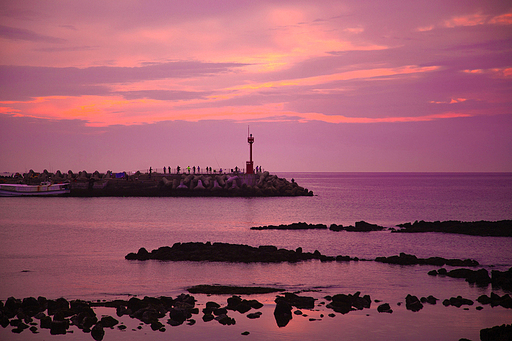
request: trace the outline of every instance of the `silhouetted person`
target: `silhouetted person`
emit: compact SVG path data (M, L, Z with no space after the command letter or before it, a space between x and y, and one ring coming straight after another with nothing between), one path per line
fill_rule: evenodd
M177 166L177 174L179 174L180 170L180 166Z

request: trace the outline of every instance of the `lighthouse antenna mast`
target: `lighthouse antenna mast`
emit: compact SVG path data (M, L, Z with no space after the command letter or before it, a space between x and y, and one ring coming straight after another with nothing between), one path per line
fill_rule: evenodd
M249 161L246 162L246 173L249 174L254 174L254 169L252 157L252 145L254 142L254 136L253 138L251 133L250 135L249 127L248 125L248 141L250 148L250 157Z

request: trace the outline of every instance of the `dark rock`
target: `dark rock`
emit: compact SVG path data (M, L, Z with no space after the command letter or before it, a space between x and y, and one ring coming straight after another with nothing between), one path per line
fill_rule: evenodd
M260 317L262 314L262 313L258 311L259 312L255 312L253 313L247 314L247 318L251 319L255 319Z
M191 287L186 290L191 293L216 294L244 294L248 295L253 294L262 294L266 293L281 292L286 290L278 288L262 287L249 287L233 286L211 285L199 285Z
M393 311L388 303L385 303L378 306L377 311L380 313L384 312L388 313L392 313Z
M505 271L491 270L491 281L493 288L501 288L505 290L512 291L512 267Z
M29 316L33 316L37 314L37 313L41 311L41 308L39 302L36 298L32 297L27 297L29 298L24 298L21 305L21 309L23 310L23 313Z
M100 341L103 339L105 332L101 323L97 323L91 330L91 335L95 341Z
M503 325L490 328L487 328L480 330L480 340L483 341L499 341L512 340L512 324L508 325L503 324Z
M214 318L213 314L205 314L202 318L204 322L208 322L214 319L215 317Z
M446 299L443 301L443 305L448 306L454 306L459 308L463 305L473 305L474 303L473 301L465 298L460 297L462 296L459 296L455 297L451 297L450 299Z
M337 294L331 297L327 296L325 298L332 301L325 307L332 309L336 312L344 314L356 309L361 310L365 308L370 308L371 304L371 299L369 295L365 295L362 297L360 297L360 292L356 292L355 294L351 295L352 294L347 295L343 294Z
M118 320L110 316L103 316L100 321L103 327L107 328L111 328L118 324L119 322Z
M411 311L416 312L422 309L423 307L423 305L416 296L415 296L408 294L406 298L406 309Z
M292 318L292 307L287 301L283 300L279 300L276 302L276 306L274 310L274 316L278 327L285 327Z
M467 282L476 284L479 286L484 287L491 283L491 280L488 274L487 270L483 269L475 270L460 268L461 269L456 269L449 271L446 275L453 278L464 278Z
M275 300L276 304L279 301L283 301L287 302L290 306L294 306L299 309L312 309L314 308L315 300L313 297L301 296L291 293L285 293L284 296L278 296Z
M68 329L70 324L69 321L70 320L60 320L58 321L51 321L50 326L50 334L53 335L66 334L67 330Z
M298 230L319 229L327 229L327 226L323 224L308 224L304 222L297 222L299 223L295 223L287 224L288 225L282 224L277 226L273 225L254 227L249 228L252 230Z
M234 318L230 318L230 317L224 314L219 316L218 316L215 318L220 324L225 325L232 325L236 324L236 322Z
M397 256L383 257L376 257L375 261L384 263L404 265L435 265L442 266L440 265L461 266L478 266L479 264L477 261L469 259L464 260L454 259L446 259L439 257L433 257L424 259L416 257L417 256L401 253ZM442 274L439 271L438 274Z
M512 237L512 220L502 220L500 221L480 221L472 222L450 221L438 222L440 221L433 222L417 221L412 224L408 223L396 225L403 228L391 232L406 233L433 232L450 233L483 236L503 236Z

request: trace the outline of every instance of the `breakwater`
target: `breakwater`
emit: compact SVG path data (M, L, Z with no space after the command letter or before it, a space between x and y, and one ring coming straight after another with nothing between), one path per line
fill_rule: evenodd
M131 175L124 173L113 173L109 171L105 173L88 173L84 171L77 173L70 171L63 173L59 171L52 173L46 172L38 173L32 172L1 179L5 182L12 183L37 184L43 181L50 181L56 183L69 182L71 191L68 196L81 197L90 197L143 196L147 197L168 196L195 196L204 197L208 196L219 197L227 196L236 197L306 196L312 196L313 192L300 186L293 179L289 180L271 174L267 171L254 174L247 174L238 172L226 173L180 173L176 174L146 173L137 172Z

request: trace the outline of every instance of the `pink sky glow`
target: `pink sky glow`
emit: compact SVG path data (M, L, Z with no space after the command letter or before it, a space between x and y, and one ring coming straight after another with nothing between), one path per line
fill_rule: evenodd
M271 171L433 171L462 172L471 171L512 172L512 3L505 1L357 1L353 0L321 1L169 1L159 0L95 1L3 1L0 6L0 172L41 170L133 171L166 166L243 167L248 157L247 126L255 136L254 162Z

